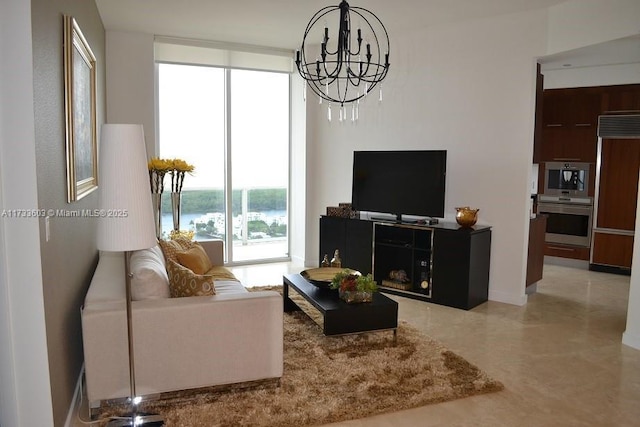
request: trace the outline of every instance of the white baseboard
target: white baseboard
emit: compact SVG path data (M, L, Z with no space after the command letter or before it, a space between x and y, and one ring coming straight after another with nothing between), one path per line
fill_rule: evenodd
M515 295L512 293L497 291L493 291L489 290L488 300L492 301L515 305L522 306L526 305L528 298L526 294L520 295Z
M627 346L631 347L635 349L640 350L640 335L635 334L631 334L630 332L625 331L623 334L622 339L622 343Z
M64 426L67 427L74 427L76 423L75 422L76 415L80 408L79 403L81 402L82 384L84 372L84 364L83 362L80 372L76 385L71 403Z

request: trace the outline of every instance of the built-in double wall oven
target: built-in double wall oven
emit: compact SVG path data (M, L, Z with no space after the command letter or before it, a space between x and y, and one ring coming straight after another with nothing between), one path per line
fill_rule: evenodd
M549 243L555 243L586 247L590 247L592 224L593 204L591 198L576 198L539 195L537 213L547 215L547 223L545 241Z
M547 215L547 224L545 241L549 243L556 243L584 247L589 247L591 240L593 209L593 199L588 196L589 186L589 177L590 163L583 163L546 162L545 167L545 177L544 194L538 196L537 213Z

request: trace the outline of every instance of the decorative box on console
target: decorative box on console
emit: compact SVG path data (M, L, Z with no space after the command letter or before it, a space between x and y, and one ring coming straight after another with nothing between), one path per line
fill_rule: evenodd
M359 212L352 210L352 203L339 203L339 207L327 207L327 216L346 218L359 218Z

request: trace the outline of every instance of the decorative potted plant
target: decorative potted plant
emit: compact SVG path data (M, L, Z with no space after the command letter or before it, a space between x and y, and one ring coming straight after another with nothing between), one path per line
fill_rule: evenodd
M335 275L330 286L333 289L338 289L340 298L349 303L372 302L373 293L378 290L377 284L373 279L372 274L362 275L351 270L343 270Z

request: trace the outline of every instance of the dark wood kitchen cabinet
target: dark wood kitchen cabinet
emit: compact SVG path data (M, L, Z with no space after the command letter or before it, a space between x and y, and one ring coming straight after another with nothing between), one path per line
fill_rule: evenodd
M541 161L546 162L578 162L595 163L597 156L597 136L595 127L555 128L549 128L545 127L542 132L543 136L543 143L540 151L541 155Z
M542 137L534 138L534 161L541 164L539 171L539 192L544 192L544 161L581 161L592 163L589 182L589 196L594 198L596 191L596 165L598 146L597 128L598 116L605 114L640 114L640 84L579 88L543 90L542 121ZM611 148L605 140L602 151L599 202L594 208L594 225L590 248L545 243L545 255L590 261L590 268L615 272L619 269L630 271L637 196L638 170L634 163L636 154L633 147L624 147L624 143Z
M611 114L640 113L640 84L636 84L634 85L622 85L605 87L603 91L602 102L602 114Z
M590 251L590 247L581 247L575 246L556 243L550 243L546 242L544 249L544 255L556 257L573 259L585 261L589 261Z
M630 270L635 226L638 189L638 176L640 169L640 139L603 139L601 149L601 161L599 195L598 199L596 221L592 238L592 245L591 258L592 269L597 269L601 266Z
M600 270L610 272L616 272L611 269L619 269L619 272L630 272L632 260L634 237L629 235L612 234L604 232L596 232L593 236L592 262L590 266L592 270Z
M544 82L544 76L541 72L541 65L537 63L536 82L535 109L534 136L534 142L533 163L540 163L542 155L541 154L543 131L543 104Z
M602 145L599 193L597 212L597 219L596 228L623 230L631 231L635 230L636 208L636 203L638 192L638 175L640 168L640 139L603 139Z
M601 90L597 88L572 88L570 89L551 89L543 91L543 107L542 111L543 123L541 146L539 150L540 160L544 162L550 161L585 162L593 163L596 161L597 147L597 121L601 106Z
M530 219L527 262L526 281L526 286L529 286L537 282L542 279L543 274L545 239L545 235L547 219L547 215L537 215L536 217Z
M640 113L640 84L554 89L547 89L542 91L542 102L538 101L540 95L536 94L536 127L534 135L534 163L540 163L548 161L575 161L595 163L597 155L597 136L598 116L604 114L611 114ZM543 84L544 78L540 74L537 78L537 88Z
M601 103L601 89L597 87L589 87L587 88L553 89L548 89L543 92L543 126L548 127L567 129L574 127L593 127L597 126L597 117L600 113Z

